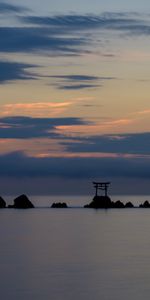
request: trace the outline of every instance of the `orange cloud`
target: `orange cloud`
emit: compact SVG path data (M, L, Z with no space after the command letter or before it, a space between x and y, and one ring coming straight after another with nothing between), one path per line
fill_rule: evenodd
M150 155L137 154L119 153L113 153L87 152L80 152L76 153L70 152L62 152L56 151L58 152L41 152L36 154L32 154L28 153L29 158L30 157L43 158L61 158L59 157L66 158L123 158L127 159L142 158L150 158Z
M90 101L90 102L95 98L93 97L78 97L74 98L70 98L68 101L56 102L52 101L48 102L38 102L12 103L0 105L0 111L1 109L0 115L5 117L6 116L14 116L19 115L23 116L40 117L55 117L61 115L69 109L70 107L79 103Z
M25 115L37 117L48 116L53 116L58 115L62 113L71 105L72 105L72 102L68 101L65 102L45 102L25 103L18 103L6 104L1 106L1 115L3 116L7 116L12 115L10 116L19 115Z
M61 153L65 152L65 146L59 144L60 141L48 139L49 138L42 138L38 139L34 138L32 139L0 139L0 155L12 152L19 151L24 152L26 155L35 157L41 154L42 153L49 153L49 157L50 156L54 154L61 156Z
M133 121L133 119L125 118L126 119L121 119L110 121L105 123L106 126L115 126L118 125L116 126L121 125L127 125L132 123Z
M96 158L123 158L127 159L142 158L150 158L150 154L131 154L127 153L97 152L67 152L67 150L66 146L61 144L61 140L59 140L55 139L55 140L45 138L42 138L38 139L25 139L27 140L19 139L0 139L0 155L7 154L13 152L19 151L24 153L27 157L44 158Z
M135 114L142 115L150 114L150 109L145 109L147 110L140 111Z
M96 135L113 133L117 133L125 131L125 129L126 127L134 122L134 119L130 118L114 120L111 121L97 122L94 124L82 125L72 126L57 126L56 128L56 132L60 132L70 137L71 136L73 137L77 135L83 136Z

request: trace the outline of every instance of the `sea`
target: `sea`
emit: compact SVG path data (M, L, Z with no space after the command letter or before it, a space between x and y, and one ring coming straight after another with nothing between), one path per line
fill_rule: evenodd
M31 196L30 199L35 206L35 209L24 210L10 209L0 209L0 299L5 300L108 300L150 300L150 209L139 209L138 205L146 200L150 201L150 196L111 196L112 200L120 200L124 203L130 201L137 207L133 209L102 209L98 210L92 209L84 209L83 205L89 203L92 199L88 196ZM50 209L52 202L66 202L70 209ZM13 197L7 196L5 198L7 204L12 204Z

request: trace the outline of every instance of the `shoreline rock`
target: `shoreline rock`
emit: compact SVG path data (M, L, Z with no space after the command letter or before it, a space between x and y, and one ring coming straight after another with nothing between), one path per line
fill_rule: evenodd
M112 208L125 208L125 205L119 200L115 201L117 202L112 202L113 204Z
M6 208L6 203L2 197L0 197L0 210L2 208Z
M59 203L53 203L51 206L51 208L68 208L67 204L65 203L57 202Z
M132 202L128 202L125 204L125 208L134 208L134 204L133 206Z
M90 204L85 205L84 208L112 208L112 204L111 199L107 196L95 196Z
M14 199L14 204L12 205L8 205L8 208L12 208L23 209L34 208L34 206L31 202L26 195L22 194L24 195L21 195L18 197Z
M139 205L139 208L150 208L150 203L146 200L144 203Z
M92 202L84 206L84 208L89 208L102 209L119 208L119 209L124 208L132 208L134 207L132 203L130 202L129 202L125 204L124 204L119 200L115 202L111 201L110 197L106 196L95 196L92 201Z

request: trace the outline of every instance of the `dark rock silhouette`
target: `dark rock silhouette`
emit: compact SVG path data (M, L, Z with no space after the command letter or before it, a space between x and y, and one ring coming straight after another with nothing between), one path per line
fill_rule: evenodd
M53 203L51 207L52 208L67 208L68 207L66 203L63 203L59 202L57 203Z
M150 208L150 203L147 201L145 201L142 205L141 203L139 207L142 208Z
M113 206L111 207L116 208L124 208L126 206L119 200L113 203L112 201Z
M111 199L107 196L95 196L90 204L85 205L84 208L94 208L99 209L106 208L104 209L113 208L132 208L134 207L132 203L130 202L126 203L125 205L119 200L115 202L111 201Z
M34 208L34 206L31 202L26 195L22 194L24 195L21 195L18 197L14 199L14 205L9 205L8 208L14 208L23 209Z
M2 197L0 197L0 208L6 208L6 203Z
M127 202L125 205L125 208L133 208L134 206L131 202Z
M107 196L95 196L90 204L83 206L86 208L112 208L112 204L111 199Z

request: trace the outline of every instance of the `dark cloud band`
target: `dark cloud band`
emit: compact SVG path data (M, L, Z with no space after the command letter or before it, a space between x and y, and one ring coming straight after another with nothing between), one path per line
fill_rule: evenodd
M45 137L52 138L66 138L58 133L55 132L56 125L57 126L66 126L85 125L89 123L79 118L39 118L21 117L17 116L19 117L10 117L0 118L0 138L7 139L7 138L16 139L27 139L40 137L41 138Z
M119 155L120 154L150 155L150 134L149 132L147 133L138 133L117 135L105 135L92 137L92 136L87 139L81 138L83 139L75 142L77 143L71 143L66 141L63 143L68 150L68 152L81 153L115 153Z
M60 75L50 76L50 78L58 79L59 81L57 84L55 81L55 87L56 85L59 89L66 90L78 90L83 89L96 88L102 86L102 83L105 81L115 79L114 77L102 77L86 75L81 75L77 74L79 75Z
M7 3L1 2L0 5L0 14L4 14L17 13L25 13L30 11L30 10L22 6L14 5Z
M28 70L32 69L30 68L36 67L33 65L20 63L14 62L4 61L0 61L0 84L1 84L12 81L17 80L28 80L35 79L37 78L36 74L34 74Z
M58 30L66 32L85 31L98 29L103 30L112 30L125 32L137 34L150 34L149 16L144 15L144 18L142 18L142 13L141 15L134 13L105 13L100 15L76 15L72 14L68 15L59 15L47 17L34 16L24 17L21 20L22 22L36 25L41 26L53 27Z
M150 160L145 158L138 159L134 158L130 159L124 158L42 158L26 157L23 153L19 152L16 152L0 156L0 162L1 166L0 171L0 176L13 176L17 177L22 178L27 176L32 178L41 176L42 177L52 177L74 179L83 179L102 178L106 177L113 178L137 178L148 179L150 176Z
M143 19L137 15L125 14L111 14L94 15L59 15L48 17L33 16L19 17L20 27L0 27L0 52L7 52L11 53L16 52L21 52L39 53L44 52L50 55L79 55L83 53L91 51L90 46L97 43L96 40L96 34L101 30L122 32L129 35L142 35L140 34L149 35L150 33L150 25L148 19Z

